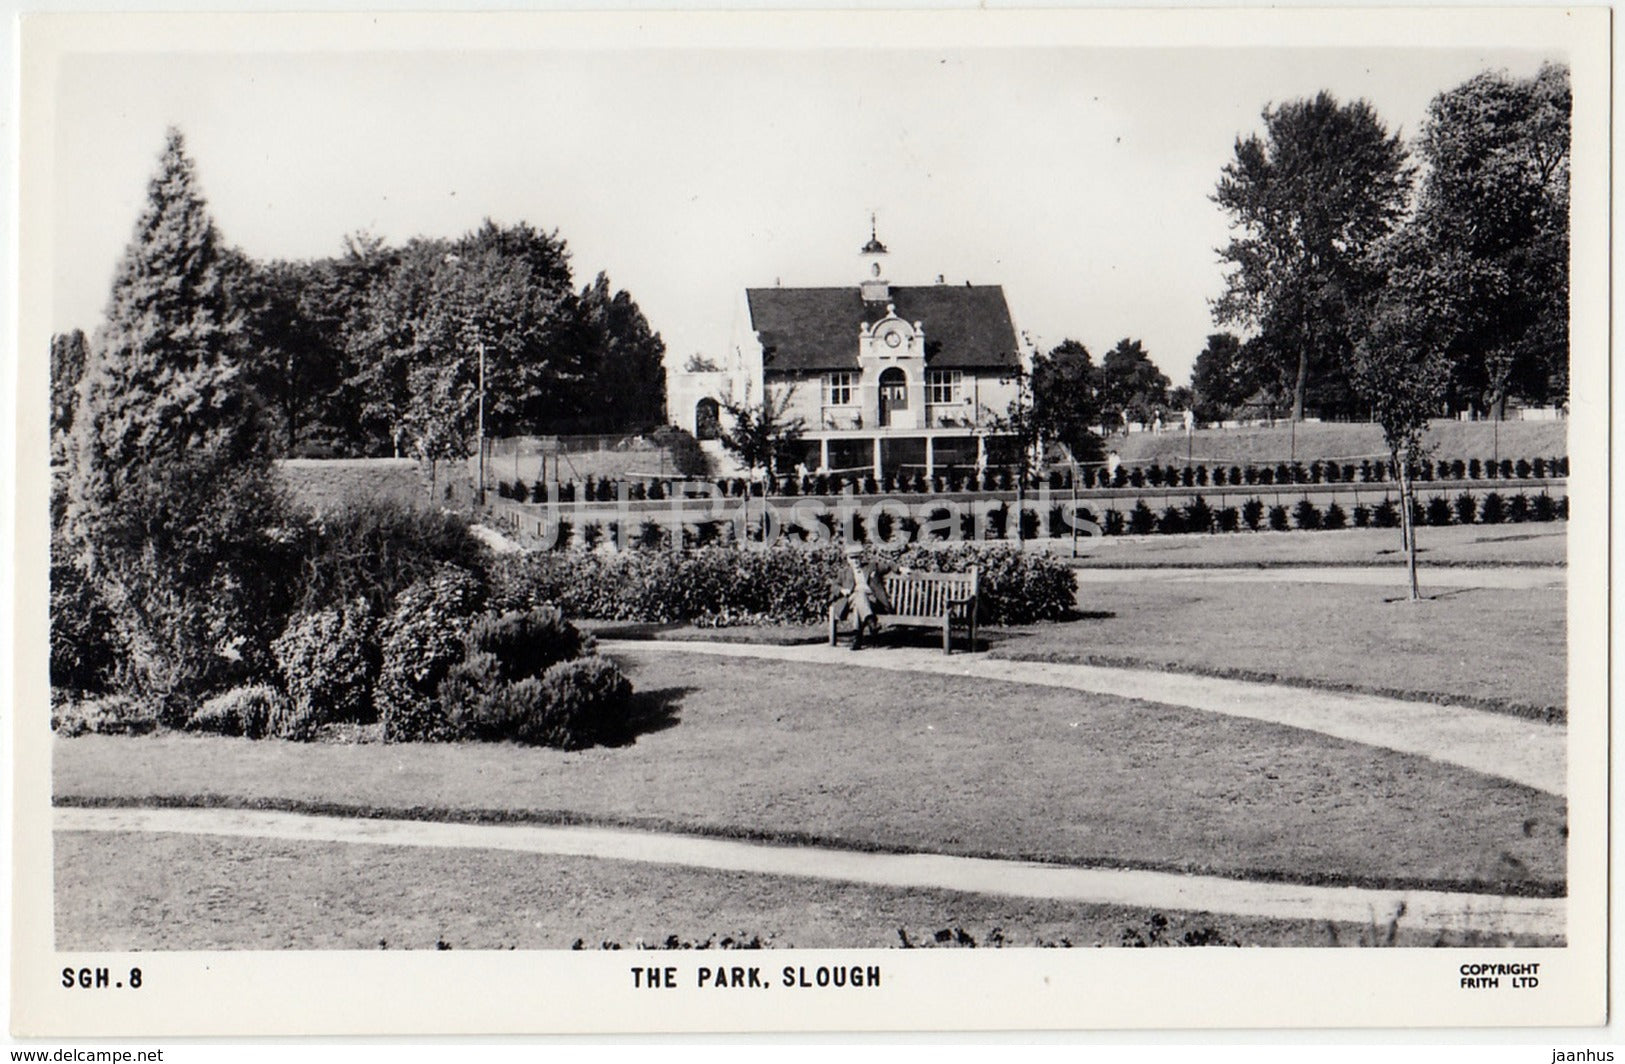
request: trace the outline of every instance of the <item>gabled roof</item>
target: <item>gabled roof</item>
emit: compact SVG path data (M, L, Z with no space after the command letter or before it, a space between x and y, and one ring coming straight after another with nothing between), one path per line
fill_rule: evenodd
M926 340L926 363L933 368L989 369L1012 370L1019 366L1017 338L1001 286L932 286L891 286L887 301L865 302L857 286L830 288L763 288L746 290L752 328L760 335L766 372L810 372L858 368L859 324L871 324L884 318L890 302L897 316L911 323L921 322Z

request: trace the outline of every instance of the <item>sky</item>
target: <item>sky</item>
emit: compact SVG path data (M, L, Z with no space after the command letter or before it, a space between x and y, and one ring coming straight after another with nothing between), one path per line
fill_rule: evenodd
M857 284L873 212L894 283L1003 284L1016 323L1040 348L1077 338L1099 358L1122 337L1136 337L1175 383L1183 383L1213 324L1209 302L1221 292L1227 220L1210 197L1238 137L1261 131L1264 106L1329 90L1340 99L1367 98L1392 130L1414 136L1433 96L1488 68L1530 75L1549 53L1478 49L874 47L778 50L670 48L494 51L75 53L64 58L55 86L51 328L95 330L170 124L182 129L208 204L223 239L260 259L336 255L346 235L363 229L396 243L415 235L457 237L487 219L555 230L568 242L578 287L601 270L632 295L667 343L669 364L726 349L741 289L749 286Z

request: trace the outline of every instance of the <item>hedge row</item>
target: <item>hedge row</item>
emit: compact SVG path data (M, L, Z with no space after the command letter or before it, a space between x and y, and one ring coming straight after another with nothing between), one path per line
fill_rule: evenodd
M1107 534L1170 534L1249 531L1336 530L1352 527L1398 528L1401 522L1398 502L1391 497L1374 506L1355 505L1351 513L1334 501L1323 510L1306 497L1290 508L1282 504L1268 505L1258 498L1249 499L1239 507L1214 508L1198 495L1189 506L1154 510L1141 499L1127 515L1108 511L1102 530ZM1507 498L1492 492L1478 499L1464 492L1453 500L1440 496L1412 500L1414 524L1435 526L1539 522L1568 519L1569 511L1567 496L1555 498L1544 492L1532 497L1522 493Z
M709 547L685 551L661 549L585 554L540 553L504 558L493 575L503 588L498 599L511 609L552 602L571 615L596 619L721 626L776 623L807 624L822 620L832 597L831 586L848 564L835 547L807 548L781 546L755 550ZM888 555L895 564L924 571L962 572L978 567L982 620L997 625L1059 619L1073 606L1075 574L1061 562L1047 556L1022 554L1006 548L978 549L966 546L943 548L915 546Z
M1113 473L1103 467L1081 469L1075 486L1084 489L1229 486L1233 487L1333 483L1385 483L1394 479L1386 462L1363 460L1358 464L1327 461L1265 465L1122 465ZM815 474L751 482L739 477L715 480L716 493L727 497L764 496L833 495L848 491L861 495L1015 490L1019 475L1010 468L956 471L950 467L928 479L923 473L851 476ZM1423 461L1413 467L1414 478L1423 482L1537 479L1568 476L1568 457L1507 459L1446 459ZM592 501L613 502L623 487L631 501L662 500L668 497L668 487L661 481L598 479L588 476L583 482L569 481L552 486L542 482L500 481L496 490L499 497L522 502L547 500L550 487L555 489L561 502ZM1043 477L1029 476L1026 486L1034 491L1045 482L1053 490L1072 490L1075 481L1071 470L1060 470Z
M1305 498L1294 506L1270 505L1255 497L1237 506L1215 507L1199 494L1189 505L1154 509L1142 498L1130 510L1078 508L1080 534L1096 534L1087 523L1104 535L1234 531L1382 527L1391 511L1393 527L1398 525L1397 505L1391 497L1376 505L1357 504L1351 512L1335 501L1323 510ZM1004 541L1016 538L1009 504L1001 503L988 507L983 528L969 512L961 512L958 533L950 535L947 509L931 510L926 528L914 517L856 515L851 528L853 541L895 551L905 542L910 550L941 551L979 541ZM1567 496L1486 493L1480 500L1465 492L1452 501L1439 495L1417 505L1416 524L1491 524L1568 518ZM586 551L599 558L598 548L610 542L624 549L616 553L649 554L675 549L670 526L649 518L622 538L617 522L589 523L578 529L561 521L550 547L566 559L555 563L563 579ZM691 553L738 547L742 529L735 521L718 519L683 525L682 546ZM792 523L777 530L780 545L797 548L802 557L833 549L816 545L840 540L833 515L824 515L822 530L810 530ZM1067 507L1052 505L1044 516L1031 508L1023 512L1022 538L1071 538L1074 529L1067 519ZM565 607L574 616L610 617L604 606L583 593L584 608ZM745 532L759 545L760 524ZM773 607L765 611L774 616L792 613ZM636 575L636 564L627 562L629 579ZM701 614L684 613L679 619L690 619ZM579 564L599 564L589 559Z

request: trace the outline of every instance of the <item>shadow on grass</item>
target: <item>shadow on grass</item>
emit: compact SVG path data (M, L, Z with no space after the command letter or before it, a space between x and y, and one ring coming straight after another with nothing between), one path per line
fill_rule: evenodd
M684 698L698 689L691 687L678 686L633 692L630 706L621 726L601 737L601 745L616 748L631 746L642 736L666 730L680 723L679 710Z

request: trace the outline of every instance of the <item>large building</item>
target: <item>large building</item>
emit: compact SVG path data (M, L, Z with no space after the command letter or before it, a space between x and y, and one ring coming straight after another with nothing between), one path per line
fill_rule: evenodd
M952 465L964 471L1004 457L1005 440L994 431L996 417L1006 414L1019 392L1019 377L1030 365L1000 286L939 283L921 286L892 285L884 276L887 249L873 234L862 250L866 275L858 285L819 288L751 288L744 291L727 353L721 365L693 367L669 374L668 401L673 418L721 458L717 438L725 416L721 401L759 402L764 395L787 404L786 415L803 420L802 465L813 471L932 474Z

